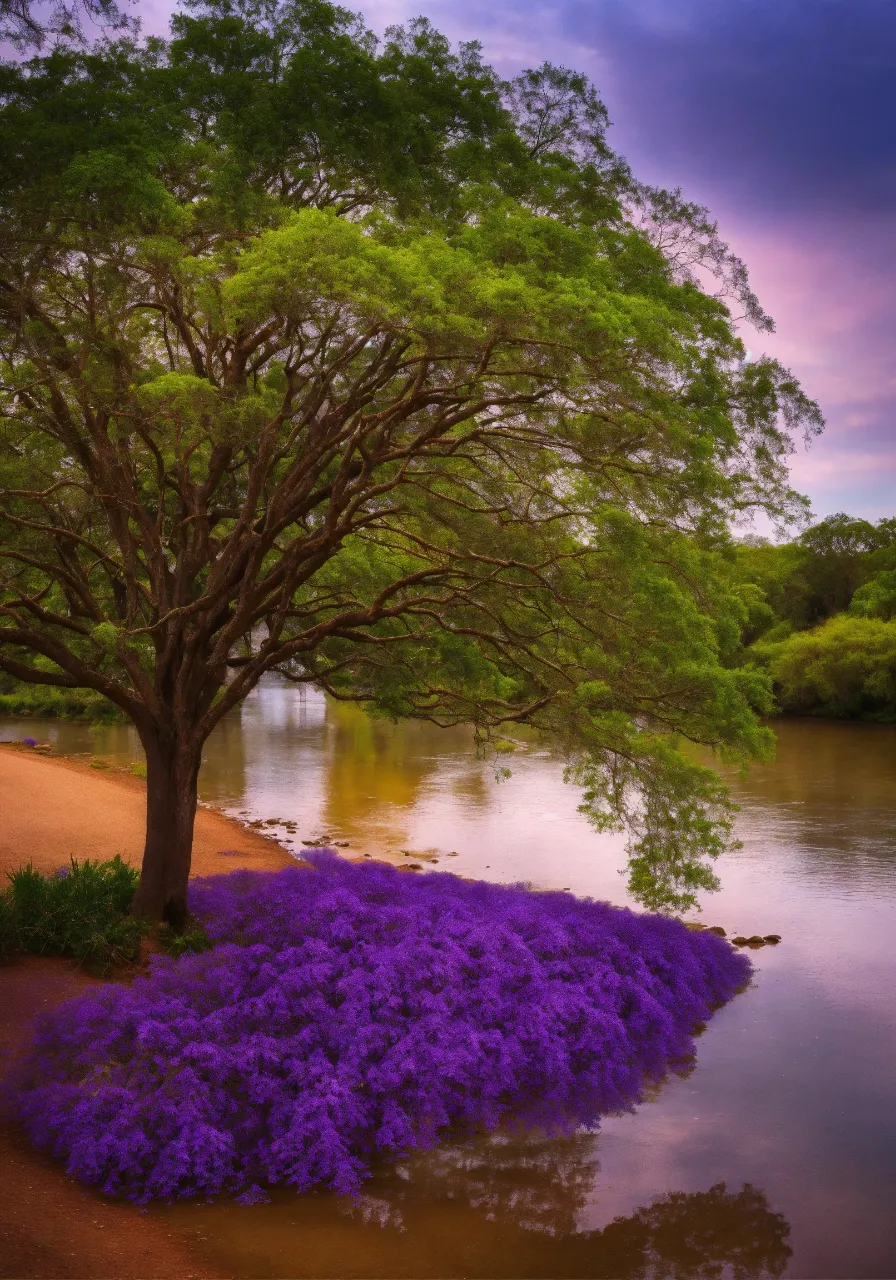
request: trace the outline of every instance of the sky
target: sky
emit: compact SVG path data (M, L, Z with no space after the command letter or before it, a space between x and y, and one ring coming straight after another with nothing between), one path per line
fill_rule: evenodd
M792 482L811 499L816 519L840 510L873 520L896 513L896 0L536 0L342 0L360 11L375 32L422 12L451 39L480 41L486 59L508 76L547 60L589 73L609 109L613 125L609 139L641 179L675 188L711 209L729 246L747 263L755 291L778 325L776 335L742 334L753 356L768 351L792 369L826 416L827 431L806 450L801 442L792 459ZM148 26L159 30L165 0L142 0Z

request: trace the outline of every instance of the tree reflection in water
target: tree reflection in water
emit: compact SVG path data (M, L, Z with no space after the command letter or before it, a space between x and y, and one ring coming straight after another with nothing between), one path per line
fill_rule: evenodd
M409 1251L419 1260L420 1232L433 1232L432 1208L439 1205L452 1209L447 1220L467 1237L465 1276L613 1277L622 1280L757 1280L781 1277L791 1255L788 1220L771 1209L764 1193L749 1184L730 1192L723 1182L697 1193L672 1192L599 1230L577 1231L577 1222L593 1190L599 1168L595 1135L585 1133L566 1138L511 1137L497 1134L473 1144L447 1144L375 1177L370 1190L354 1200L343 1200L343 1212L369 1225L400 1231L408 1241ZM433 1275L448 1275L437 1237L432 1239Z

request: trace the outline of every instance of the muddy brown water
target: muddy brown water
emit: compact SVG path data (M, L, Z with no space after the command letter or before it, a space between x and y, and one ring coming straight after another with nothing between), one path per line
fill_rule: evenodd
M743 848L721 864L722 891L704 898L703 920L734 933L781 933L782 945L754 952L754 985L717 1014L699 1040L696 1068L687 1078L672 1078L632 1114L605 1118L599 1132L562 1140L500 1136L446 1147L374 1173L361 1199L281 1193L267 1206L181 1204L150 1211L200 1233L209 1261L237 1277L661 1277L746 1280L759 1276L886 1278L896 1271L896 726L778 721L778 759L734 780ZM562 764L533 742L498 760L476 760L468 732L371 721L358 711L272 684L256 692L209 742L200 782L203 799L245 819L293 822L268 828L297 852L304 837L348 841L347 853L381 852L496 881L520 881L627 903L621 838L596 835L576 809L578 794L562 780ZM0 721L0 738L39 737L66 752L90 752L117 764L139 756L130 729L19 720ZM496 766L511 768L510 778L496 779Z

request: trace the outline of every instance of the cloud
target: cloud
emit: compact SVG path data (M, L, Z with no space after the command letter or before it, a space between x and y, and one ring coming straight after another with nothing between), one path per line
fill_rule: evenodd
M672 0L659 4L615 0L568 0L557 13L565 37L596 49L613 68L612 92L626 121L624 129L637 128L639 149L658 166L674 166L677 174L692 181L721 180L730 196L763 213L772 201L778 208L889 209L896 194L896 98L892 88L896 70L896 7L887 0Z
M778 324L775 336L747 339L752 347L772 353L797 374L807 392L819 401L827 419L826 433L807 452L799 448L792 460L792 483L811 497L818 517L843 509L872 519L893 513L896 482L896 272L890 265L894 228L880 214L857 214L851 219L831 217L767 219L763 222L735 212L722 222L735 250L749 263L754 287Z

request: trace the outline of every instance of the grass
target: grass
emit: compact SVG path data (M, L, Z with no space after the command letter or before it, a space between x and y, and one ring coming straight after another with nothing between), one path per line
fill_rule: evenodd
M181 932L175 931L169 924L162 924L157 931L156 938L161 949L176 959L183 955L196 954L210 950L214 944L202 925L192 922Z

